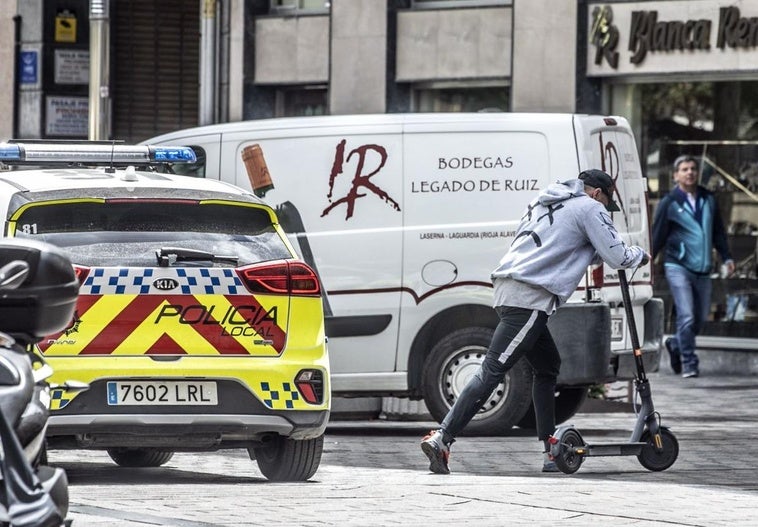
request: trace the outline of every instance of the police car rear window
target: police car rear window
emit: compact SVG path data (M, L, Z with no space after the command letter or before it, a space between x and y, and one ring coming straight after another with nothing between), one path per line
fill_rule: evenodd
M15 236L35 238L58 246L65 250L73 263L86 266L156 266L156 252L167 247L178 247L237 258L237 266L290 257L291 253L272 225L270 217L265 209L228 203L160 200L150 201L96 199L91 201L39 202L25 208L16 220ZM180 264L190 266L209 266L209 262L189 262ZM235 265L222 261L211 264L218 266Z

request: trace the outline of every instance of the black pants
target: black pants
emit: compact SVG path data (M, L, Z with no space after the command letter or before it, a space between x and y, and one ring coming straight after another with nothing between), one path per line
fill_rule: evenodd
M548 316L545 312L512 307L500 306L495 308L500 320L495 330L489 349L479 370L470 380L442 422L441 427L447 437L456 437L480 409L503 378L506 372L524 355L534 370L534 378L532 395L536 419L538 438L544 441L555 432L555 387L560 368L561 360L557 349L547 327Z

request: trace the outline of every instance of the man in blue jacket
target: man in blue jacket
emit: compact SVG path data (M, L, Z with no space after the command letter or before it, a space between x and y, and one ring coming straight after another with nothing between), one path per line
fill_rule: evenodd
M507 372L524 355L534 370L533 400L538 437L544 444L543 472L556 472L557 468L549 455L549 439L555 430L555 388L561 362L557 348L547 327L548 318L575 290L590 264L604 261L615 269L636 267L647 262L650 257L641 247L628 245L621 239L608 212L620 210L613 198L615 183L607 173L595 169L583 171L576 179L549 185L530 203L518 227L516 235L508 251L492 274L495 310L500 319L487 353L477 373L471 378L437 430L433 430L421 441L421 449L429 459L431 472L448 475L450 446L458 434L475 415Z
M664 271L673 299L676 315L676 336L666 340L665 344L670 356L672 370L686 378L697 377L699 373L699 362L695 348L695 338L701 329L710 312L711 296L712 249L716 249L725 265L728 274L734 273L734 263L731 257L726 233L714 194L698 184L699 166L695 158L685 155L677 158L674 163L674 189L662 199L656 211L653 226L653 257L664 251Z

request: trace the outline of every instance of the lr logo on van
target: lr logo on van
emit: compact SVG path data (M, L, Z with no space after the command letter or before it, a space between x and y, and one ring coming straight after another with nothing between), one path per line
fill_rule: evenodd
M329 178L329 191L326 198L332 203L322 211L321 217L325 216L338 206L344 204L346 205L346 221L353 216L357 200L368 196L372 194L380 198L397 211L401 210L399 204L383 190L371 180L385 165L388 155L384 147L374 144L365 144L355 148L345 157L346 140L344 139L337 144L334 160ZM356 155L355 164L355 169L350 189L346 195L332 202L336 178L342 174L346 163L350 163L352 157ZM366 167L367 155L370 151L379 155L380 159L378 166Z

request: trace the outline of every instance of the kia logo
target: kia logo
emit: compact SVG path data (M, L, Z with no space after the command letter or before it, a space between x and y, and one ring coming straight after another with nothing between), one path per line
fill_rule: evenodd
M166 291L174 289L178 287L180 283L176 280L171 278L161 278L154 281L152 285L157 289L162 291Z

